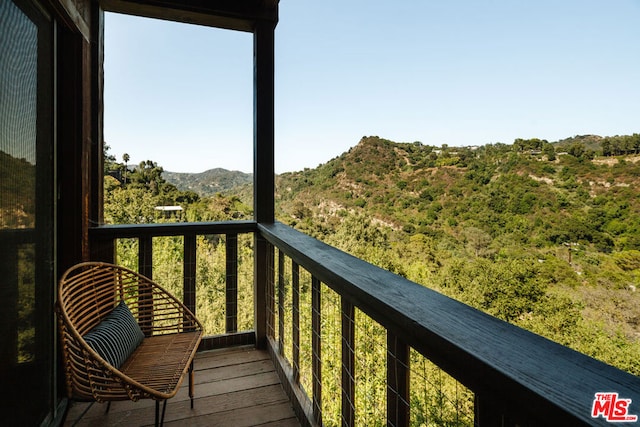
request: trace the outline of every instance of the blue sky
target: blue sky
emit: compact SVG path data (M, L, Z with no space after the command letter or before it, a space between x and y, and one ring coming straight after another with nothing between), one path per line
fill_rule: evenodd
M277 174L319 165L355 146L363 135L374 135L400 142L420 141L429 145L479 145L498 142L511 144L515 138L540 138L552 141L579 134L614 135L640 133L640 0L490 0L481 2L468 0L439 1L417 0L374 1L356 0L280 0L280 21L276 30L276 113L275 130ZM169 171L198 172L215 167L252 172L252 34L110 14L106 15L105 39L105 140L118 160L127 151L133 163L151 158Z

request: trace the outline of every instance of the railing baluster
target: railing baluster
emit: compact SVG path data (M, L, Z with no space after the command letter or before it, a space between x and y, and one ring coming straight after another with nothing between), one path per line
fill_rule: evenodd
M300 309L299 305L300 295L300 280L299 265L293 260L291 264L292 266L292 359L294 382L299 384L300 376Z
M117 239L108 237L107 238L95 239L91 246L91 259L96 261L100 261L110 263L115 263L117 258L117 253L116 249L117 243Z
M256 346L259 348L266 348L267 344L267 336L269 333L269 325L272 324L271 316L273 312L273 295L269 296L269 290L273 285L273 256L274 248L261 236L256 234L254 240L255 260L254 285L254 328L256 339Z
M196 234L185 234L184 237L183 278L183 302L188 309L195 314L196 312Z
M266 255L266 266L268 273L266 278L265 291L265 302L266 332L267 336L271 337L275 337L275 248L270 244L268 244Z
M355 346L355 326L354 322L355 316L355 307L343 297L341 301L342 342L342 427L349 427L355 425L355 354L354 350Z
M278 345L278 349L280 356L284 357L284 318L284 308L285 286L285 265L284 260L285 256L282 250L278 249L278 254Z
M238 307L237 308L238 295L238 237L237 233L228 233L226 236L225 252L226 250L226 299L225 310L226 314L225 321L225 327L226 333L233 333L237 332L237 319Z
M153 279L153 238L149 236L139 236L138 257L138 272L144 276L148 277L149 279Z
M496 425L508 427L512 424L507 423L501 412L494 405L490 403L488 399L482 398L476 394L474 401L474 425L479 427Z
M314 276L312 276L312 361L313 383L313 416L318 425L322 425L322 374L321 351L321 293L320 286L321 282Z
M409 425L409 365L410 361L409 354L409 347L396 336L387 330L387 425L397 427Z
M151 279L153 278L153 238L150 236L139 236L138 259L138 270L140 274ZM139 311L140 327L145 334L150 334L153 326L150 321L153 317L153 307L151 291L151 287L147 286L145 289L141 288L140 293L138 296L139 302Z

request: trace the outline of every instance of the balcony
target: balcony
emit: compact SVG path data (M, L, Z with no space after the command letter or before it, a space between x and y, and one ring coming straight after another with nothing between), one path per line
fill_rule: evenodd
M3 178L12 183L0 193L4 215L17 220L2 223L0 370L3 420L12 425L59 425L66 413L68 423L111 424L130 416L125 425L148 425L154 417L146 412L153 402L116 403L108 415L96 404L82 417L85 408L75 403L69 412L63 391L54 320L55 283L66 268L83 260L117 261L118 240L133 239L137 246L137 270L144 275L154 277L154 238L180 236L184 248L173 259L183 267L176 274L184 304L197 309L201 290L215 286L198 276L198 238L215 235L224 241L223 318L217 319L223 330L205 338L200 349L196 409L187 411L180 397L167 403L167 422L207 425L218 423L240 425L232 416L262 417L266 426L298 421L301 425L465 425L469 426L562 425L608 425L610 421L629 421L640 412L640 379L478 311L347 254L274 221L274 34L278 19L278 0L98 0L9 0L17 24L0 27L6 40L17 40L11 58L31 66L15 80L31 85L12 94L18 107L28 100L32 117L15 114L8 116L21 138L12 139L4 163L14 165ZM105 10L254 33L254 220L243 222L196 223L96 226L103 223L103 55ZM230 365L227 372L214 366L250 348L255 361ZM249 272L248 298L239 298L238 271ZM251 261L239 259L239 238L250 242ZM231 378L247 379L244 388L230 388ZM229 389L226 395L215 390L217 384ZM264 375L268 383L253 383Z
M300 426L286 395L267 352L263 350L258 350L253 346L239 346L226 349L200 352L195 362L195 376L196 398L194 409L190 409L187 387L183 387L174 398L169 401L165 418L165 426L178 425L231 426L272 425L287 427ZM100 404L82 403L76 404L70 409L65 425L70 426L130 426L153 424L155 406L152 401L128 402L113 402L108 412L104 412L106 405Z
M640 403L640 379L624 372L490 316L351 256L280 223L247 222L189 223L102 226L90 229L90 239L100 258L112 262L117 240L133 238L138 241L138 270L152 276L153 239L164 236L183 236L184 249L179 261L183 263L184 303L195 309L196 293L196 235L217 235L224 239L226 256L226 333L204 339L199 362L206 366L212 354L206 351L237 346L255 346L259 358L268 355L297 417L302 425L534 425L608 425L602 410L597 418L592 417L593 403L597 392L617 392L620 398ZM236 331L238 307L238 235L253 235L254 273L254 329L249 331ZM168 414L182 406L179 400L168 404ZM211 398L206 390L196 392L204 402ZM201 406L196 403L195 417L201 417ZM630 407L630 416L639 412Z

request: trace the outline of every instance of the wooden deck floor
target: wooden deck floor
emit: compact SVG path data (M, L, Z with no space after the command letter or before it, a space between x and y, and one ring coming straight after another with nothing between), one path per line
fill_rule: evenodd
M289 401L283 390L267 352L248 347L219 350L199 353L195 362L195 397L194 410L190 409L186 380L176 396L167 402L164 426L284 426L300 426ZM145 426L154 424L155 410L155 401L145 400L137 402L113 402L107 415L105 412L106 404L95 404L82 416L89 403L72 403L64 426Z

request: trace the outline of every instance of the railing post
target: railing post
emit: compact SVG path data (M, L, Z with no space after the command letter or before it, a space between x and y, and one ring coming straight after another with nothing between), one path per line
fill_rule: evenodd
M321 298L320 281L314 276L312 276L312 350L313 402L313 416L315 421L318 425L322 425L322 379L321 344Z
M183 302L190 311L195 314L196 312L196 235L192 233L184 235L184 248L183 271Z
M285 257L283 251L279 249L278 252L278 348L279 354L284 357L284 335L285 331L284 322L284 308L285 286L285 266L284 259Z
M152 247L153 238L149 236L144 236L139 238L138 257L138 270L140 274L152 280L153 272L153 245ZM140 322L140 326L145 335L151 334L151 328L154 326L150 323L153 316L153 304L152 300L151 287L147 286L146 288L141 289L138 297L139 301L139 313L140 319L144 319Z
M274 248L263 237L256 233L254 243L255 252L254 263L254 328L257 348L266 348L269 318L269 312L274 312L267 307L273 303L273 292L268 292L268 288L273 288L274 276L273 261L273 257ZM269 293L271 297L271 301L269 301Z
M150 279L153 279L153 246L152 244L153 238L149 236L139 236L138 259L138 272L142 275Z
M265 292L266 294L266 328L267 336L275 338L275 332L276 328L275 323L275 286L276 282L275 261L275 248L269 244L269 248L267 252L267 266L268 272Z
M341 298L342 360L342 403L341 407L342 415L342 427L349 427L355 425L355 324L355 307L343 297Z
M522 419L520 422L516 422L505 414L505 410L498 405L497 405L488 398L475 394L474 401L474 427L496 426L507 427L515 427L521 425ZM526 421L526 416L522 418Z
M300 293L299 266L296 262L292 260L292 355L293 375L295 383L299 383L300 377L300 303L299 305Z
M96 261L100 261L110 263L115 263L116 257L116 240L112 238L106 239L93 239L91 246L91 259Z
M410 421L409 371L409 365L410 361L409 352L409 347L396 336L387 330L387 425L395 427L408 426Z
M238 257L238 237L237 233L227 233L225 247L226 255L226 297L225 310L226 314L225 323L225 327L226 333L233 333L237 332L237 312L238 290L238 265L237 261Z

